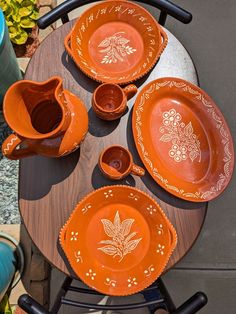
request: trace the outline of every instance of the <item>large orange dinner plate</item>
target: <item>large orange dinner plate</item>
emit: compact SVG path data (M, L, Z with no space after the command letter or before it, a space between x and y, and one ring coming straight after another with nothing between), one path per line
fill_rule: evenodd
M234 152L233 141L227 124L222 114L212 99L200 88L188 82L178 78L165 77L151 82L143 88L137 97L133 110L132 124L135 143L141 158L147 169L156 182L168 191L178 197L195 202L209 201L221 194L228 185L233 173L234 163Z
M72 30L66 37L64 42L67 51L71 56L79 68L87 75L97 81L104 82L123 84L136 80L144 75L154 66L167 44L168 40L166 33L147 10L140 6L132 2L120 0L111 0L107 1L103 1L91 7L80 16Z
M60 243L74 271L87 285L104 294L120 296L132 294L142 290L154 282L164 269L172 252L176 246L177 238L175 230L165 215L160 207L153 199L143 192L135 188L127 186L107 186L94 191L87 196L77 205L68 221L62 229L60 235Z

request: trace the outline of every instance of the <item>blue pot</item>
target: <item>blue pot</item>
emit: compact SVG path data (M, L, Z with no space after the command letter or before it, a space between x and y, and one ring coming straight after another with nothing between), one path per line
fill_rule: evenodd
M7 244L3 242L0 242L0 301L1 301L9 286L13 278L16 271L16 264L17 264L13 248L11 247Z
M7 90L12 84L18 80L22 79L22 76L13 47L10 41L7 24L6 26L4 15L1 9L0 10L0 109L3 101L3 98Z

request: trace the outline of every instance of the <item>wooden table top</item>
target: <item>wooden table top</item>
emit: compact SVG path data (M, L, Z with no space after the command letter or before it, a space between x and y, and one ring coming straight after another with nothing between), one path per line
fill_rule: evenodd
M158 202L176 229L178 237L178 244L167 266L166 270L170 268L187 253L197 238L204 221L207 208L207 203L192 203L176 198L161 188L151 177L147 172L142 179L130 176L122 181L116 182L105 179L98 169L97 162L100 151L107 146L114 144L119 144L129 148L134 158L134 163L143 166L136 150L132 135L131 120L132 113L131 109L135 101L135 97L129 101L129 111L118 121L108 123L97 118L91 108L91 96L98 84L86 76L79 70L65 51L63 43L64 38L71 28L73 21L60 27L47 37L37 50L30 62L25 75L25 79L40 81L46 80L52 76L57 75L63 77L64 87L80 97L87 107L89 116L89 131L85 140L77 151L65 157L56 159L37 156L20 160L19 199L20 212L24 223L32 240L48 261L54 266L68 275L74 276L58 242L58 236L61 228L80 199L93 190L106 185L117 184L126 184L134 186L146 192ZM180 77L197 85L197 75L193 62L185 49L181 44L170 32L166 31L170 42L157 64L151 72L136 83L140 90L145 85L156 78L169 76Z

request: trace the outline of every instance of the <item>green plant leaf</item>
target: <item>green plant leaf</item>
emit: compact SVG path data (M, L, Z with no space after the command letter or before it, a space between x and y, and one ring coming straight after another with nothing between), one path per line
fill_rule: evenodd
M11 39L12 42L19 45L25 44L28 38L28 35L26 31L22 30L21 31L21 32L15 37Z
M32 28L36 25L35 21L31 20L29 17L26 17L22 18L20 22L20 26L23 28Z
M10 26L9 29L9 33L10 39L15 38L18 34L19 36L19 32L17 28L18 27L13 26Z
M0 3L0 7L4 13L8 8L8 5L5 3L1 1Z
M17 13L15 13L11 15L14 21L18 23L20 23L21 19L20 15Z
M24 0L16 0L20 5L23 1Z
M11 26L13 26L13 22L11 20L7 20L6 18L6 23L8 27Z
M29 8L31 7L23 7L19 9L19 15L22 17L30 15L32 13L32 9Z
M30 16L31 19L36 20L37 20L39 16L39 12L35 10L33 10L32 14Z

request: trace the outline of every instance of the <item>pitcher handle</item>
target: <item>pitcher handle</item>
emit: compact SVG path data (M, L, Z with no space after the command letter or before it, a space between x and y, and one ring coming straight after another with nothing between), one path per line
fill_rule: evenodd
M17 147L18 146L23 143L23 140L19 138L16 134L10 134L7 139L3 142L2 147L2 154L9 159L14 160L16 160L22 158L32 156L37 154L35 153L28 148L20 148L16 149Z

